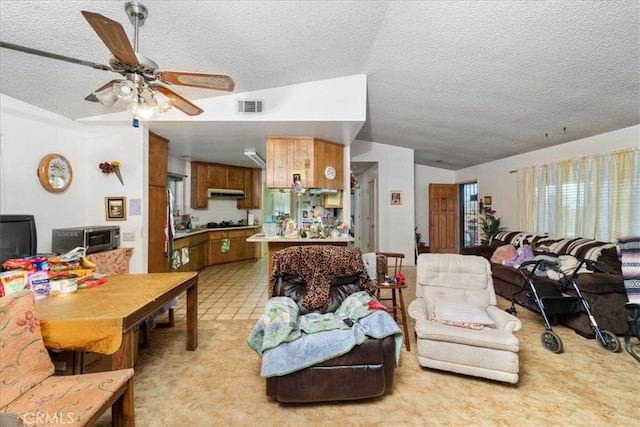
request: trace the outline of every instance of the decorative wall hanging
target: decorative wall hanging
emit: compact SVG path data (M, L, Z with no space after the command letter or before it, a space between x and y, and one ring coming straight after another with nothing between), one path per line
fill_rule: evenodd
M110 163L108 162L99 163L99 167L102 172L107 175L114 174L116 175L123 186L124 184L120 169L121 165L120 161L114 161Z
M402 204L401 195L402 194L401 191L391 191L391 195L390 202L391 205L400 205Z
M111 221L122 221L126 220L126 197L105 197L105 214L106 220Z

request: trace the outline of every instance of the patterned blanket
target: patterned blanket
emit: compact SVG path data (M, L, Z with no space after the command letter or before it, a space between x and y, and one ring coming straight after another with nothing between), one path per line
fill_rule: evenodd
M629 302L640 303L640 236L631 236L627 237L622 237L617 239L618 253L621 261L624 284L627 296Z
M261 376L266 377L285 375L325 361L346 353L356 346L364 342L367 337L381 339L391 335L395 337L396 361L398 361L403 342L403 336L398 326L386 311L369 309L369 301L377 301L364 290L348 296L335 313L310 313L299 317L296 302L287 297L275 297L270 299L265 307L265 311L252 330L247 340L250 347L263 358Z

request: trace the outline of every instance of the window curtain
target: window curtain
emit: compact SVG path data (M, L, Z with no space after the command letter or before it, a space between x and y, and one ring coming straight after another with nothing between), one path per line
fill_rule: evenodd
M520 226L522 230L549 234L553 236L582 237L611 242L620 236L640 235L640 149L627 149L611 153L520 169L518 173Z

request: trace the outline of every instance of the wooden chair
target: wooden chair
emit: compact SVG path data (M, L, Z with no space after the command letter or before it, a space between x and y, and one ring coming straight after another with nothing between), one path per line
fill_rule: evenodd
M62 376L53 376L54 368L43 341L33 294L30 290L24 290L17 293L0 298L0 401L0 425L8 425L10 418L25 425L58 424L63 425L81 426L94 424L107 409L112 408L112 426L134 426L133 368L107 372Z
M387 307L389 313L391 313L396 323L403 326L404 336L404 340L407 351L410 351L410 346L407 321L407 313L402 290L407 288L406 283L388 283L386 278L395 278L398 274L402 272L402 265L404 258L404 253L381 252L376 253L377 259L376 267L377 273L377 284L376 296L379 301L384 304L384 301L390 301L391 305ZM390 291L389 297L383 297L380 292L386 290Z

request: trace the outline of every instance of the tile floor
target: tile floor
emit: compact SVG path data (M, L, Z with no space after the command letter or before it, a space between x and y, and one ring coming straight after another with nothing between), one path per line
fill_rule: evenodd
M265 304L267 300L267 256L256 261L245 261L213 266L200 270L198 282L198 318L203 321L216 320L237 320L258 319L262 313ZM181 296L175 311L175 321L181 321L186 317L185 297Z
M198 319L204 321L225 320L237 320L258 319L262 313L267 299L267 256L255 261L246 261L213 266L200 270L198 285ZM186 315L185 297L181 295L178 305L175 310L175 321L183 321ZM415 283L415 266L403 266L402 270L406 276L407 283ZM405 292L405 303L409 302L408 296L411 292Z

